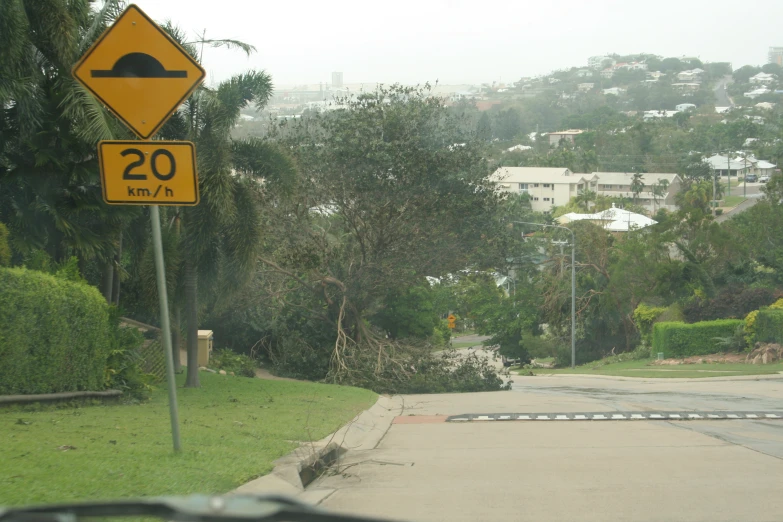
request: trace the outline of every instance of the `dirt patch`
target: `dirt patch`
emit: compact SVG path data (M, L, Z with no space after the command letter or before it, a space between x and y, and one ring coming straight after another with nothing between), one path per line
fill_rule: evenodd
M744 363L747 354L731 353L727 354L721 353L722 354L717 354L698 356L693 356L679 359L675 358L651 361L651 365L669 366L673 365L711 363Z

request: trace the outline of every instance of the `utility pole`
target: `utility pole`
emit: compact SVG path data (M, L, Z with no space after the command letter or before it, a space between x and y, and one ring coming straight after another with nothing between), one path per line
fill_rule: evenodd
M746 197L747 179L747 154L743 152L743 162L744 168L743 170L745 171L743 175L743 197Z
M716 182L717 174L717 169L713 168L713 194L711 203L712 209L712 214L714 218L716 215L716 204L717 184L717 180Z
M512 223L523 224L549 228L557 228L566 230L570 233L572 238L571 267L571 288L572 292L571 301L571 367L575 368L575 235L573 231L567 227L556 225L551 225L538 223L528 222L512 221Z
M731 194L730 173L730 151L727 151L727 179L728 183L727 190L727 196L728 198Z

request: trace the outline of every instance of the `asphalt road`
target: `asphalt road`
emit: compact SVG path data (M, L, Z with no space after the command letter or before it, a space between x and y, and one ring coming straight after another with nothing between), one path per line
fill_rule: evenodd
M747 185L740 183L733 185L738 182L734 179L731 190L732 195L746 195L748 199L742 202L731 211L716 217L716 222L723 222L755 205L764 194L760 191L764 184L760 183L747 183Z
M321 477L311 487L326 498L321 504L335 510L401 520L446 521L515 520L558 521L692 521L781 520L783 504L778 485L783 481L783 420L658 420L443 422L449 416L471 413L674 411L783 410L783 376L704 379L630 379L571 376L515 377L512 391L481 393L403 396L404 407L375 449L349 452L333 474Z
M720 79L716 84L713 90L715 95L716 100L715 105L719 107L730 107L734 105L731 101L726 90L726 85L732 82L733 80L731 75L727 75Z

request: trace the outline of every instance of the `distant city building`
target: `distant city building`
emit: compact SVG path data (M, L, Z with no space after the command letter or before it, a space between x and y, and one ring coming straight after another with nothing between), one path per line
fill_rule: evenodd
M748 98L753 99L763 95L768 94L773 91L764 87L761 87L745 93L743 95Z
M548 134L549 140L550 145L558 146L560 142L564 140L570 142L573 146L574 142L574 137L584 132L583 130L575 129L571 129L563 131L553 132Z
M691 103L683 103L675 106L675 110L678 111L685 111L696 108L696 105Z
M669 118L680 112L676 110L648 110L644 111L643 118L645 121L654 119L665 118Z
M643 190L637 195L633 192L632 185L634 173L624 172L594 172L596 187L595 192L601 196L620 197L631 199L635 199L637 204L642 206L651 214L662 208L669 210L676 210L675 196L681 188L682 180L677 173L643 173L641 180L644 184ZM654 189L656 185L660 185L660 191L656 193Z
M593 56L588 59L588 67L595 70L599 70L608 67L610 67L616 64L616 60L611 57L607 56Z
M771 74L760 72L750 78L750 83L755 84L759 84L768 85L776 81L777 77L773 74Z
M334 88L342 88L343 86L343 73L341 72L332 72L332 77L331 86Z
M585 190L595 190L594 176L590 174L576 174L565 168L515 167L500 167L491 175L490 179L500 191L521 194L527 194L530 198L530 203L533 210L540 212L550 211L553 206L566 205L571 198L580 194Z
M770 47L768 55L768 63L774 63L778 65L783 66L783 47Z

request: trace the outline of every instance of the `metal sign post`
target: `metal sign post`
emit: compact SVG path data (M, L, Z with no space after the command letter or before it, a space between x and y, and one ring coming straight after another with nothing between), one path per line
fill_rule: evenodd
M176 387L169 315L166 280L161 233L159 207L151 204L150 209L151 224L158 293L159 297L160 318L162 331L163 345L165 355L170 415L174 451L178 452L181 448L178 421L178 410L176 392Z

